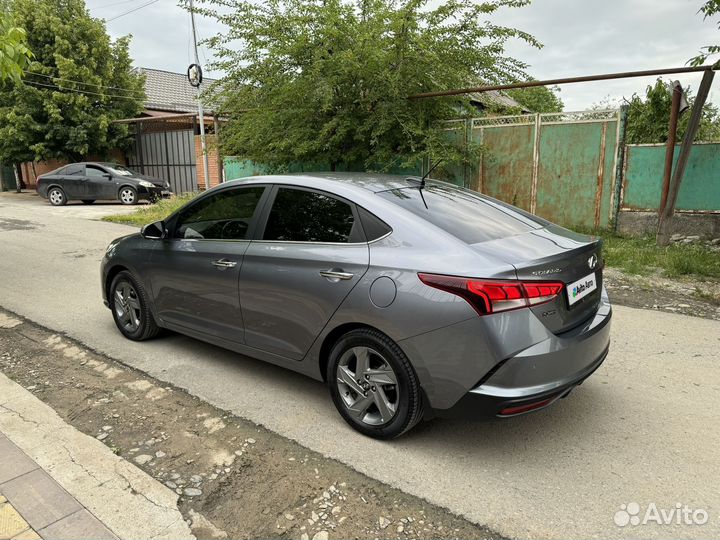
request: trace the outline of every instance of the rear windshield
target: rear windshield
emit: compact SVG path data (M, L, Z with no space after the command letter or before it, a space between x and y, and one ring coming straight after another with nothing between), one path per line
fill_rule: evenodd
M483 197L477 193L448 185L428 183L422 190L417 187L411 187L380 192L378 195L396 204L469 244L473 244L516 235L540 228L542 224L534 220L530 215L499 202Z

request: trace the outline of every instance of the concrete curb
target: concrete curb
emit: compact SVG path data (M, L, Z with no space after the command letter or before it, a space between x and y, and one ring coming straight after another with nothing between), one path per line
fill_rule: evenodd
M195 539L177 507L178 495L133 465L116 455L101 442L82 433L63 421L55 411L10 379L0 373L0 431L31 458L71 495L119 537L126 540L147 539Z

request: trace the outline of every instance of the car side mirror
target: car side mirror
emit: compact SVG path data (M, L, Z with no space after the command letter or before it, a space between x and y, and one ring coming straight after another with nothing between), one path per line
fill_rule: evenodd
M104 173L103 175L106 180L112 180L112 175L108 173Z
M167 234L167 230L164 221L160 221L154 222L143 226L141 230L141 234L144 238L149 239L164 239Z

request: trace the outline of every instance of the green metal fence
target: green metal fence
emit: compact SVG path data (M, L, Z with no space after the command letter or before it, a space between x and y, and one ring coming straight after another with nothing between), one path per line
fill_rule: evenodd
M477 169L462 179L466 186L515 205L554 222L569 226L594 227L608 227L613 217L613 203L621 119L620 110L595 111L520 115L470 119L472 141L482 143L485 151ZM456 124L455 130L464 129Z
M613 219L617 167L619 139L623 118L618 110L562 113L534 114L458 120L446 123L447 137L483 144L484 154L476 166L444 166L446 179L515 205L550 220L567 226L594 227L607 227ZM226 158L224 167L227 180L267 173L269 168L238 158ZM329 164L292 164L289 172L330 171ZM398 174L420 174L422 166L408 169L397 168L391 172ZM363 171L361 166L339 164L336 171Z
M4 164L0 164L0 191L10 191L16 189L16 182L13 167Z
M226 181L260 175L269 174L272 170L267 166L236 157L226 157L224 160L224 172ZM332 169L329 163L293 163L288 166L288 173L317 172L330 172ZM415 175L419 174L422 168L419 164L417 167L397 167L391 168L388 172L391 174L400 174ZM341 163L336 165L335 172L361 172L365 170L364 166L360 164L351 164Z
M623 188L622 210L638 210L657 211L661 200L665 154L666 148L664 144L649 144L645 145L627 145L626 149ZM695 143L692 149L676 203L676 211L700 211L705 212L720 211L720 143ZM675 163L680 149L679 145L675 149Z

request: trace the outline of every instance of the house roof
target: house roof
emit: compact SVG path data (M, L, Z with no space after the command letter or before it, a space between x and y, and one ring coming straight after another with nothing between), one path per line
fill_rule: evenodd
M503 109L518 109L526 112L530 112L521 104L503 92L496 90L489 90L484 92L474 93L469 94L470 100L485 106L491 105Z
M173 112L197 112L197 91L189 84L186 74L140 67L136 70L145 75L146 81L145 86L146 98L145 109ZM215 81L215 79L203 78L203 87Z

